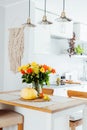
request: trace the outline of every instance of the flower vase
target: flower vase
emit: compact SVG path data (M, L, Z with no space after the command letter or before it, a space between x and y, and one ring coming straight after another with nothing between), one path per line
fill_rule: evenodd
M42 85L38 83L40 82L38 81L35 82L34 80L32 83L32 88L33 88L37 91L38 95L42 92Z

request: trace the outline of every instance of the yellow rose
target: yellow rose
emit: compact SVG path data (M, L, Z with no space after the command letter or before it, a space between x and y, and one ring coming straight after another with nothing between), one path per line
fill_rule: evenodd
M43 67L39 70L43 73L45 72L45 69Z
M47 69L50 71L53 69L50 67Z
M20 68L25 71L26 69L27 71L27 66L25 65Z
M37 63L36 62L32 62L31 65L32 66L37 66Z
M39 68L38 67L34 67L33 70L34 73L37 74L39 73Z

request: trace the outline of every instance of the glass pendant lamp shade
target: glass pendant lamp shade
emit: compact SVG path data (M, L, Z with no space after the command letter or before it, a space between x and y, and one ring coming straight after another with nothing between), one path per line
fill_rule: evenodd
M46 11L46 0L44 0L44 15L41 22L39 22L39 24L48 25L53 23L47 20Z
M55 20L59 21L57 22L71 22L72 20L70 18L66 17L65 10L65 0L63 0L63 11L61 12L61 16Z
M31 23L30 12L30 0L29 1L29 17L27 18L27 22L24 24L22 25L29 27L35 27L35 25Z

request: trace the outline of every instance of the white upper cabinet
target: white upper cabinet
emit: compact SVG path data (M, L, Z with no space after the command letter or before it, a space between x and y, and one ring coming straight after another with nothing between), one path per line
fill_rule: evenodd
M87 42L87 24L81 23L74 23L74 30L76 37L76 41Z
M73 37L73 22L56 22L52 25L51 30L51 37L55 38L53 37L57 38L60 38L69 39Z

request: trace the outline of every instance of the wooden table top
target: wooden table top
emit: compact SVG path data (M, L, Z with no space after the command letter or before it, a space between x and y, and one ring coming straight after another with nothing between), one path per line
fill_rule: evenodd
M76 99L69 98L60 96L51 96L51 100L49 101L39 102L35 102L32 100L33 101L28 100L24 101L26 100L21 100L20 94L20 90L13 90L15 91L10 91L0 92L0 103L7 104L9 105L22 107L34 110L36 110L50 113L54 113L62 111L66 109L67 109L78 106L86 104L87 102L86 100Z

